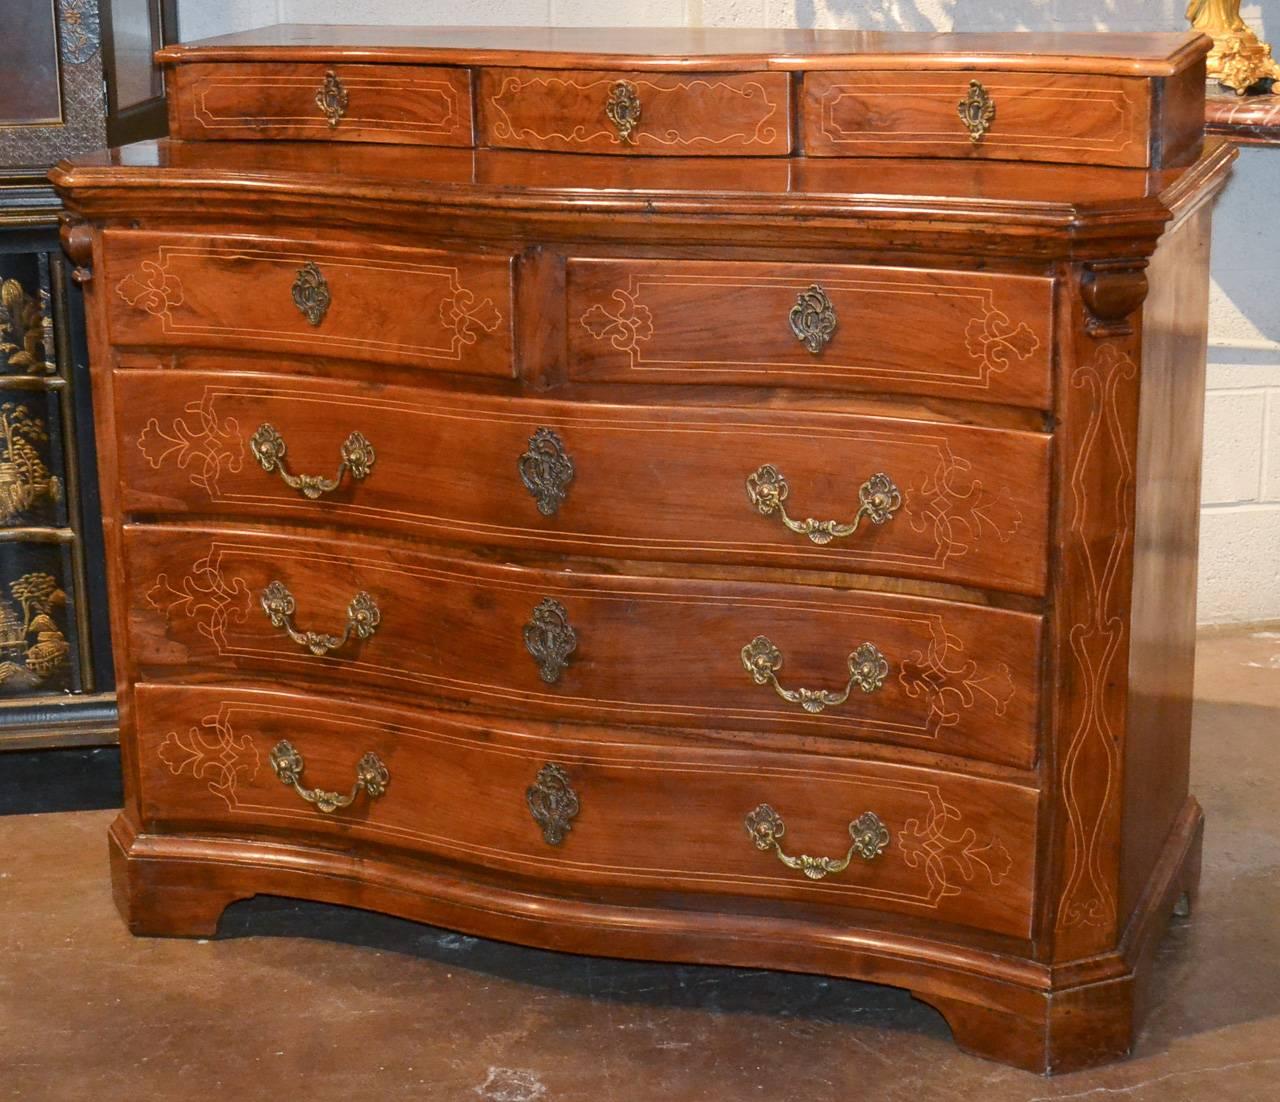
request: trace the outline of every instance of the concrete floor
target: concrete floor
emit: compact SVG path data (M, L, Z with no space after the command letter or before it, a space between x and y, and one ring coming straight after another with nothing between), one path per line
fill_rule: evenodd
M613 962L520 949L343 908L258 899L233 906L211 942L130 939L111 907L104 835L112 813L101 811L0 817L0 1099L152 1102L282 1098L515 1102L925 1102L1088 1099L1092 1102L1273 1102L1280 1099L1280 695L1280 633L1207 637L1200 648L1193 782L1208 815L1201 903L1193 920L1176 924L1161 948L1154 1010L1129 1062L1048 1081L966 1056L955 1050L940 1016L900 991L850 982L752 971Z

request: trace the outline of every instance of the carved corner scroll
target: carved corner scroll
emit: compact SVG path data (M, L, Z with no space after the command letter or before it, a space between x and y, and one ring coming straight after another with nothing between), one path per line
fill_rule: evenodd
M71 275L72 281L79 285L87 284L92 278L92 259L93 229L86 220L69 216L62 216L59 228L59 238L63 250L72 261L74 266Z
M1134 331L1131 317L1145 301L1148 290L1148 282L1145 272L1148 261L1124 259L1085 262L1081 283L1081 294L1086 307L1085 330L1091 337L1100 338L1131 335Z

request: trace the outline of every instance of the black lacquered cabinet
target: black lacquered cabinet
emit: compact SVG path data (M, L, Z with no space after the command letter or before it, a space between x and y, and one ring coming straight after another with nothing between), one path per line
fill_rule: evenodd
M115 713L101 543L100 518L81 299L58 243L59 204L44 176L59 157L164 132L163 87L150 53L177 35L173 0L5 0L0 52L4 81L0 93L0 749L115 742Z

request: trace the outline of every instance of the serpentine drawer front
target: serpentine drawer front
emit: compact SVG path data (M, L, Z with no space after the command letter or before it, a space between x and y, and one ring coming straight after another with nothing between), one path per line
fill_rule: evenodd
M232 63L189 65L177 69L168 89L171 134L186 139L339 140L441 146L469 146L473 143L471 85L466 69L401 65Z
M317 680L357 692L398 691L461 698L482 707L614 722L693 727L735 726L785 735L869 739L1028 767L1033 761L1039 703L1040 617L966 604L797 586L605 576L481 565L417 554L362 537L333 541L261 533L138 526L128 531L131 645L140 673L153 680L208 672Z
M342 836L367 845L403 848L538 880L593 886L593 891L647 888L869 907L1021 937L1029 934L1036 791L1017 785L927 770L803 755L762 756L750 764L734 753L633 741L620 745L593 739L591 727L560 736L537 724L515 733L505 724L430 712L397 710L313 695L247 692L239 687L141 686L138 694L144 818L169 826L201 826ZM854 840L851 826L869 812L879 822L863 821L862 853L853 852L846 868L816 876L782 863L777 852L844 859ZM387 774L375 797L357 785L360 760L370 755ZM316 802L317 791L355 797L347 807L325 812ZM776 847L761 844L769 824L765 804L783 821Z
M1046 567L1049 437L1043 434L889 418L723 409L580 404L431 394L396 387L237 374L251 360L237 357L220 373L120 370L119 457L126 474L123 503L126 511L290 517L432 535L458 541L630 557L844 569L951 581L1030 593L1042 592ZM329 481L331 489L308 491L294 483L304 476Z
M1187 789L1211 205L1234 151L1203 136L1206 39L1195 35L970 35L819 31L303 27L281 26L163 50L176 139L61 164L52 175L68 211L62 239L87 299L128 800L112 830L115 897L134 933L210 936L230 901L267 893L379 910L484 937L599 955L811 971L904 987L940 1009L963 1048L1040 1072L1079 1068L1128 1053L1157 941L1180 896L1196 893L1202 818Z
M347 243L337 239L209 236L120 231L108 235L105 281L109 285L113 337L121 344L171 345L317 355L384 362L471 375L512 376L511 257Z

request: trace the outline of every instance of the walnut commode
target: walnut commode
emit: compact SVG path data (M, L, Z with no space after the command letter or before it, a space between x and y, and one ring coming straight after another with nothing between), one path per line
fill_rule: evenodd
M481 935L578 952L812 971L901 985L941 1010L964 1048L1041 1072L1083 1067L1129 1050L1142 977L1174 905L1197 886L1201 816L1187 783L1210 204L1232 160L1225 144L1202 145L1205 38L1192 35L892 35L834 32L649 32L281 27L166 50L173 138L61 164L53 175L71 213L63 234L89 298L128 805L111 831L117 901L136 934L210 935L227 903L263 892L377 909Z

